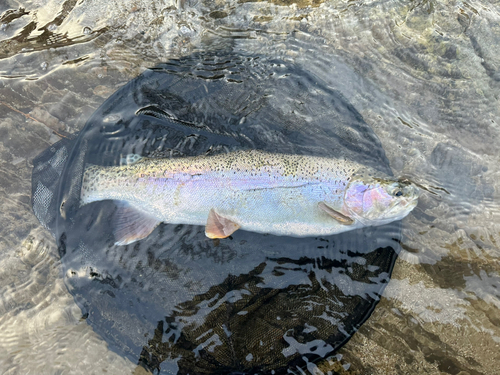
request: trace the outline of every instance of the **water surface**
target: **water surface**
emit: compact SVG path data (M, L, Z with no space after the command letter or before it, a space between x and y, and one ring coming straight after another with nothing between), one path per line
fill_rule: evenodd
M351 103L379 138L395 175L405 175L427 188L414 212L402 222L402 247L390 281L372 316L331 361L329 371L366 374L437 373L493 374L499 366L499 227L500 219L498 183L499 99L499 5L485 2L345 2L287 1L264 2L142 1L111 3L64 1L40 3L11 1L0 5L0 109L1 159L0 178L2 223L0 231L1 340L0 366L5 373L113 373L133 373L137 364L108 347L108 343L82 319L82 312L66 288L55 241L34 217L30 206L32 158L55 142L83 128L86 121L108 96L145 70L169 59L181 58L200 51L229 49L235 53L282 60L307 71ZM283 102L300 106L301 98L283 91ZM314 95L313 83L303 95Z

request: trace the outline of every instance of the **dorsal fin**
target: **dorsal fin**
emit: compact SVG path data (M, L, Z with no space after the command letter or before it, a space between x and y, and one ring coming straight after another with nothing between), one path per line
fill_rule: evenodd
M120 165L131 165L136 163L143 159L143 158L141 155L137 154L129 154L120 159Z

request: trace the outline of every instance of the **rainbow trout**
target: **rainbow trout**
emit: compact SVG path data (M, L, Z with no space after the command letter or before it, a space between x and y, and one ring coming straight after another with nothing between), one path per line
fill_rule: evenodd
M417 205L418 189L410 182L397 180L349 160L299 155L275 154L254 150L215 155L167 159L157 158L143 158L136 155L129 155L128 159L132 161L125 165L108 167L87 165L83 177L81 192L81 205L102 200L116 200L118 207L113 224L116 245L125 245L148 236L160 222L180 224L205 225L205 233L210 238L226 238L239 228L249 231L299 237L329 235L367 226L376 226L402 219Z

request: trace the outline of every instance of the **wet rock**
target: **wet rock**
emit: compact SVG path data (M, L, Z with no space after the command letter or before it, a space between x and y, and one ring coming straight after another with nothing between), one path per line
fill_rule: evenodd
M48 146L48 140L50 135L46 127L39 123L32 122L34 124L29 126L31 130L27 131L23 124L10 118L7 118L0 123L0 141L3 145L4 150L13 155L8 159L12 160L18 157L32 157L40 151Z
M96 86L93 91L94 95L100 96L101 97L106 98L114 92L114 89L110 87L102 85L98 85L100 86Z
M435 169L433 175L442 187L452 194L459 196L466 196L475 201L484 199L484 197L493 193L492 187L487 184L484 180L483 175L487 171L487 167L483 164L479 158L463 149L448 143L439 143L432 152L430 159L431 164Z
M56 117L51 115L49 112L44 109L40 107L35 107L30 113L30 115L44 124L48 127L53 130L59 131L65 129L65 125L61 122Z

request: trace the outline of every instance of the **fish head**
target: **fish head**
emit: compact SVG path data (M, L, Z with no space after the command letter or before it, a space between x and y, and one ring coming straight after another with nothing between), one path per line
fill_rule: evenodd
M418 203L419 190L413 183L406 179L396 180L389 177L380 178L369 175L363 176L354 176L347 186L344 197L344 212L353 219L360 222L364 225L369 226L382 225L393 221L400 220L408 215Z

